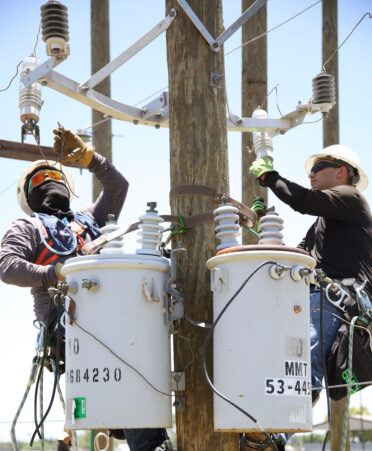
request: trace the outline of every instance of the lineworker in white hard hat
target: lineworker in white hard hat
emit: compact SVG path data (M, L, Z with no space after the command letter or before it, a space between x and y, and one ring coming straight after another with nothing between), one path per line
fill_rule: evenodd
M310 156L306 161L305 167L310 180L311 189L307 189L282 177L273 167L273 161L267 157L257 158L248 170L256 176L260 184L267 187L282 201L299 213L312 215L318 217L305 236L299 247L307 251L317 262L317 268L321 269L328 277L338 282L350 296L345 296L345 302L337 306L330 302L324 301L323 310L323 347L320 341L320 309L321 299L320 288L311 286L310 320L312 380L313 387L319 387L319 391L313 391L313 400L319 396L324 374L321 355L323 351L325 359L330 362L332 352L338 352L333 345L345 318L349 319L359 312L356 303L356 291L363 294L367 304L372 298L372 221L370 209L367 201L361 193L368 185L368 177L360 165L359 159L352 149L341 145L332 145ZM330 393L334 400L346 396L346 387L341 390L331 389ZM327 375L332 378L336 369L327 368ZM357 370L357 358L353 369ZM345 382L341 379L340 384Z
M54 131L55 139L56 161L43 160L34 162L21 176L17 189L17 196L20 207L29 217L16 220L5 234L2 240L0 255L0 277L3 282L25 287L31 287L31 292L34 298L34 309L37 320L44 324L50 318L49 330L52 330L57 321L55 307L48 313L50 302L48 288L56 285L58 281L64 280L61 269L65 260L77 255L84 244L96 238L101 234L99 229L104 226L110 213L118 218L127 194L128 182L108 160L96 152L93 146L88 145L72 132L61 127ZM62 163L75 161L95 175L102 185L103 189L95 202L82 210L74 213L70 206L74 190L72 177ZM147 429L145 430L128 430L127 439L131 450L147 450L162 449L166 434L164 429ZM58 341L56 345L60 350L60 354L56 361L59 373L63 373L64 356L63 347ZM69 450L71 444L69 436L58 442L58 451ZM52 347L55 339L52 334Z

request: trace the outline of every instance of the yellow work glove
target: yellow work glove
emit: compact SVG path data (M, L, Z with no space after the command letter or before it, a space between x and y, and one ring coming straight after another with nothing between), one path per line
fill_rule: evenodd
M95 150L94 146L88 145L79 137L71 131L67 130L62 127L57 128L59 129L52 130L55 135L54 140L54 148L59 156L59 161L62 163L71 162L75 161L80 163L83 167L87 167L91 161L93 157Z

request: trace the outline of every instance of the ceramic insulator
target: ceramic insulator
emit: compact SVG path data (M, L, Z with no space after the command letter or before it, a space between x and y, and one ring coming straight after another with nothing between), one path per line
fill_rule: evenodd
M31 86L26 88L21 81L20 85L19 98L20 118L23 123L28 119L32 119L36 124L39 120L40 110L42 105L41 94L41 84L34 82ZM38 63L38 58L30 56L24 59L23 62L21 74L20 76L21 80L28 73L37 67Z
M266 132L253 132L253 140L254 148L257 158L266 157L273 159L273 145L271 136ZM262 118L266 119L267 115L266 111L258 108L252 113L252 118Z
M52 37L58 37L63 39L66 43L69 39L68 12L67 7L55 0L47 2L40 7L41 12L42 38L45 42Z
M217 250L225 249L230 247L239 246L239 243L236 236L239 236L239 222L238 209L230 204L223 204L214 211L215 219L214 219L217 224L215 228L216 236L221 242L217 247Z
M333 105L336 103L335 90L335 80L334 76L326 73L321 73L312 79L312 83L313 93L312 104L329 104Z
M156 211L147 211L145 215L141 216L139 219L142 223L138 226L140 230L138 233L139 239L136 241L141 244L141 248L136 250L136 254L162 255L158 248L161 243L162 235L160 231L163 229L160 223L163 222L163 218L158 215Z
M272 212L260 218L260 235L259 244L266 245L284 245L283 239L283 234L279 231L283 229L283 219L279 217L277 213Z
M123 253L124 251L123 235L112 240L104 245L100 252L102 254ZM104 227L101 228L100 231L103 234L108 234L117 230L121 228L114 219L114 215L109 215L109 218Z

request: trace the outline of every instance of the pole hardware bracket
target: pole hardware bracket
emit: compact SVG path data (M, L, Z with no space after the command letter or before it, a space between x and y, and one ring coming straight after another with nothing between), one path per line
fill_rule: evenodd
M213 72L211 72L210 77L210 85L217 88L222 88L224 85L224 77L222 74L218 74Z
M184 412L186 407L185 398L183 397L176 397L175 402L174 400L173 406L175 406L177 412Z
M171 383L171 390L176 392L179 391L185 391L185 372L176 372L172 371L170 379Z
M245 23L265 4L267 3L267 0L257 0L228 28L216 38L213 37L199 18L190 6L186 0L177 0L178 3L195 26L210 46L212 50L216 53L220 52L221 47L226 40L230 37Z

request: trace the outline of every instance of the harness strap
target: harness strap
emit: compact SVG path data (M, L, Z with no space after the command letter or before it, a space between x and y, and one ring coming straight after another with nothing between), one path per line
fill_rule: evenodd
M46 246L45 246L43 250L40 254L38 258L36 259L35 264L41 265L45 265L45 261L43 264L42 262L49 250ZM52 246L53 242L52 238L48 243L49 246Z
M213 188L209 187L205 185L200 185L189 184L185 185L179 185L172 188L169 195L170 201L177 197L185 195L196 195L205 196L217 202L221 203L223 198L226 197L228 202L230 203L239 210L239 221L242 226L247 227L252 227L255 225L257 217L254 211L245 205L238 201L228 196L226 193L220 192Z

